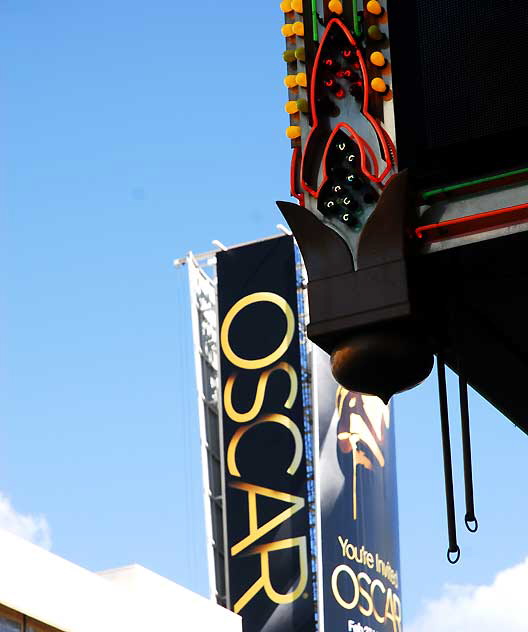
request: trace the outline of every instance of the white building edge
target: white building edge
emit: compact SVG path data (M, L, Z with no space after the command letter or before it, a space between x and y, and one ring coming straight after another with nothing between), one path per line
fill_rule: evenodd
M4 530L0 530L0 632L149 632L153 630L168 632L183 632L189 630L193 632L242 632L241 618L211 601L137 564L98 573L93 573L24 540Z

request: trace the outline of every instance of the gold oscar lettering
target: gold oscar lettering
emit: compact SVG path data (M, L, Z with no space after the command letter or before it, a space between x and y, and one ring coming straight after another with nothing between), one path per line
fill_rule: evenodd
M278 371L284 371L288 375L290 382L290 388L288 396L284 404L285 408L290 409L293 405L297 396L298 390L298 380L297 375L294 369L289 363L282 362L269 369L260 374L252 407L247 412L243 413L236 411L232 403L232 399L234 384L236 379L237 373L232 374L227 380L224 390L224 405L226 412L231 420L240 423L248 422L255 418L259 413L263 405L266 387L269 378L272 373Z
M234 557L261 537L288 519L304 507L305 503L304 498L251 484L239 482L230 482L230 487L247 492L248 512L248 535L236 544L232 546L231 553ZM264 524L259 526L258 521L258 517L257 496L260 495L290 504L290 506Z
M266 367L280 359L287 350L294 336L295 330L295 320L293 312L286 300L275 293L269 292L258 292L245 296L234 304L227 313L221 326L220 339L222 349L227 359L235 366L240 368L257 370ZM285 316L287 326L285 335L283 339L276 349L265 357L251 360L239 357L232 349L229 340L229 331L232 324L237 315L247 306L259 302L270 302L278 306Z
M399 597L389 586L388 590L379 578L373 580L368 573L363 571L356 574L354 570L346 564L340 564L334 570L331 577L331 587L332 593L337 603L346 610L352 610L357 607L363 616L369 616L373 615L376 621L381 624L392 623L392 632L401 632L401 603ZM349 601L343 597L340 587L340 582L349 582L352 588L352 597ZM384 608L378 609L384 599Z
M270 542L262 543L262 538L275 530L305 507L305 498L279 490L244 482L244 472L240 471L237 461L237 453L246 436L255 428L264 426L279 433L289 432L293 440L291 461L283 473L292 477L301 465L304 449L303 437L298 425L286 415L275 411L269 412L264 407L266 392L275 381L270 377L275 373L285 373L290 381L281 400L283 408L290 411L299 395L299 380L295 368L282 359L295 336L296 326L293 310L285 299L273 292L256 292L241 298L228 311L220 328L220 346L225 357L236 369L226 378L223 395L225 417L238 425L226 448L226 465L228 475L235 478L228 481L228 486L245 494L247 506L247 534L231 546L230 553L232 557L242 556L246 557L259 556L260 572L258 578L234 603L233 610L238 613L260 593L264 593L271 602L278 604L292 603L303 594L308 582L308 545L306 536L292 537ZM279 307L281 320L286 320L286 332L276 348L270 350L262 357L251 359L243 357L233 350L230 340L230 333L236 326L236 318L246 307L263 302L271 303ZM299 577L294 586L286 593L280 592L274 587L270 559L273 554L290 548L298 559ZM258 377L252 403L246 411L235 405L237 391L237 378L240 371L262 371ZM271 518L267 513L265 522L259 524L259 499L266 498L288 504ZM277 468L277 463L270 457L269 466Z
M254 584L238 599L233 608L236 614L249 603L262 588L270 600L278 604L284 604L293 602L303 593L308 579L307 548L306 536L301 537L291 538L275 542L254 547L251 551L252 554L260 554L260 564L261 572L260 576ZM274 551L287 549L298 548L299 564L300 568L299 579L294 589L287 593L279 593L273 586L270 575L269 554Z
M240 477L241 475L236 462L236 453L240 440L248 431L257 426L263 424L277 424L287 429L293 437L294 441L294 454L290 465L286 471L290 475L294 475L300 465L303 452L303 439L300 431L293 421L281 414L270 414L262 417L252 423L237 429L230 441L227 451L227 460L228 472L234 476Z

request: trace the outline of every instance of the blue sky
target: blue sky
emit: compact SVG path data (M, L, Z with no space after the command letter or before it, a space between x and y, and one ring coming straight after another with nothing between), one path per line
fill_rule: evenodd
M0 6L3 28L0 40L2 147L0 154L1 228L1 360L0 489L17 513L46 517L54 552L94 571L136 562L200 592L207 592L198 441L185 272L172 269L172 260L188 252L210 250L212 238L230 245L273 234L281 219L273 200L288 199L289 143L285 137L283 40L278 2L255 3L112 0L54 2L2 0ZM443 480L436 386L432 377L424 385L395 399L396 415L404 614L409 622L423 611L424 604L442 596L445 584L490 585L497 572L520 564L528 554L524 527L528 513L523 473L528 439L475 394L471 398L477 516L482 527L473 537L463 532L463 495L458 416L453 408L452 422L461 561L455 568L447 563ZM456 401L455 383L451 380L451 400Z

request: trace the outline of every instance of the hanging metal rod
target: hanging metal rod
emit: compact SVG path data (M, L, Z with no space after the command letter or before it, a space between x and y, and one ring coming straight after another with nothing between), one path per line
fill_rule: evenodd
M437 353L437 368L441 425L444 466L448 537L449 542L447 554L448 561L453 564L459 560L460 556L460 549L457 543L456 524L451 451L450 438L447 394L444 359L442 353Z

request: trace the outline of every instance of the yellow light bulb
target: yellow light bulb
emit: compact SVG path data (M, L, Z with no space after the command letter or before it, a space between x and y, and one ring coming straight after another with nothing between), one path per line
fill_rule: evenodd
M297 74L295 78L296 82L297 85L303 87L307 87L307 77L306 73L302 72L301 72Z
M328 7L330 11L339 15L343 14L343 8L342 4L340 0L330 0L329 4L328 2Z
M296 77L296 75L290 74L292 75L287 75L284 79L284 84L287 88L291 89L296 87L298 85Z
M385 66L386 62L386 60L382 52L378 51L374 51L370 56L370 62L374 65L381 68L381 67Z
M286 37L289 37L293 35L293 28L292 24L284 24L281 29L281 33Z
M291 0L291 6L293 10L300 14L304 13L303 12L303 5L302 0Z
M285 103L285 110L289 115L294 114L298 112L299 110L298 106L296 101L291 100Z
M385 93L387 90L387 86L385 82L382 78L379 77L375 77L377 78L372 79L370 84L372 89L376 92L381 93Z
M307 100L303 98L296 100L296 105L299 112L306 113L307 113L309 109L309 105Z
M289 139L293 140L300 137L301 135L301 128L302 127L293 125L294 126L288 126L286 129L286 135Z
M367 11L372 14L378 16L382 14L384 10L380 3L376 0L369 0L369 1L366 6Z
M296 59L300 61L305 61L305 51L304 47L300 47L296 49L294 54Z
M369 38L376 41L380 41L384 39L384 34L382 33L377 25L372 25L368 28L367 32Z
M293 33L296 35L302 37L304 36L304 26L303 22L296 22L292 24Z
M291 12L292 10L292 4L291 0L283 0L280 4L280 9L285 13Z
M283 60L288 63L291 63L296 61L296 57L295 52L294 50L287 50L283 52Z

